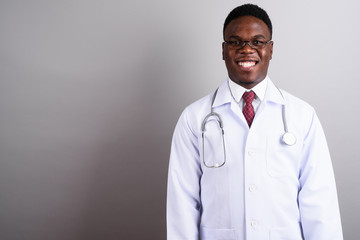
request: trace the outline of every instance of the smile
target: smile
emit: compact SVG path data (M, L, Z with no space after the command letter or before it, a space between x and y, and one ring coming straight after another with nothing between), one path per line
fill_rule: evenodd
M241 61L237 62L238 66L240 66L241 69L245 71L249 71L253 69L254 67L258 62L253 60L247 60L245 61Z

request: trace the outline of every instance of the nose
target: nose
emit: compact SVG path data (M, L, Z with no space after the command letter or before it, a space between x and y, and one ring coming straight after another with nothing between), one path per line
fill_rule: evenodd
M251 47L249 42L247 41L246 41L244 46L238 50L242 53L254 53L255 51L255 49Z

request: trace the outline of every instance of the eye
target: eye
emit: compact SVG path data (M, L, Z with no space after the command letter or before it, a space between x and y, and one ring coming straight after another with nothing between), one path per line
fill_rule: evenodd
M253 46L264 46L265 42L264 41L256 40L252 40L251 43Z
M242 42L240 41L228 41L228 44L232 46L240 46Z

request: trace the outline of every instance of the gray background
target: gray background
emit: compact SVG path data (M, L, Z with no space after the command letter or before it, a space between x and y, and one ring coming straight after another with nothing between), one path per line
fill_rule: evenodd
M1 0L0 7L0 240L83 239L165 239L165 212L167 169L172 132L179 116L184 107L211 91L225 79L226 71L221 56L222 24L229 11L244 1L191 0L173 1L166 0L140 1L90 0L34 1ZM357 239L360 234L358 222L360 196L358 171L359 167L359 75L360 34L358 23L360 6L357 1L295 1L253 1L268 11L274 26L274 54L269 74L276 84L312 104L316 109L326 132L336 175L345 239Z

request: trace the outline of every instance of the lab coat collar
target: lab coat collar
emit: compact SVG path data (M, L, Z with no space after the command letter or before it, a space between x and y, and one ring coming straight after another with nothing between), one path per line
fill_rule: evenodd
M285 103L284 99L279 90L270 79L271 78L267 77L268 79L267 87L265 95L263 101L268 102L272 102L280 104L285 104ZM215 100L213 104L213 107L217 107L227 103L231 103L232 98L228 85L228 79L227 79L219 86L217 94Z
M281 94L280 89L276 87L274 83L268 78L269 79L265 95L264 100L266 102L271 102L284 105L285 103L285 101L283 95Z
M228 81L229 87L231 91L232 95L236 102L240 102L244 93L245 92L249 90L239 85L233 81L229 78ZM265 79L252 88L250 90L254 91L257 99L258 98L261 101L263 101L265 94L267 86L267 83L269 78L267 76Z
M228 85L227 80L226 80L219 86L215 100L213 104L213 107L217 107L224 104L232 102L231 101L231 94Z

